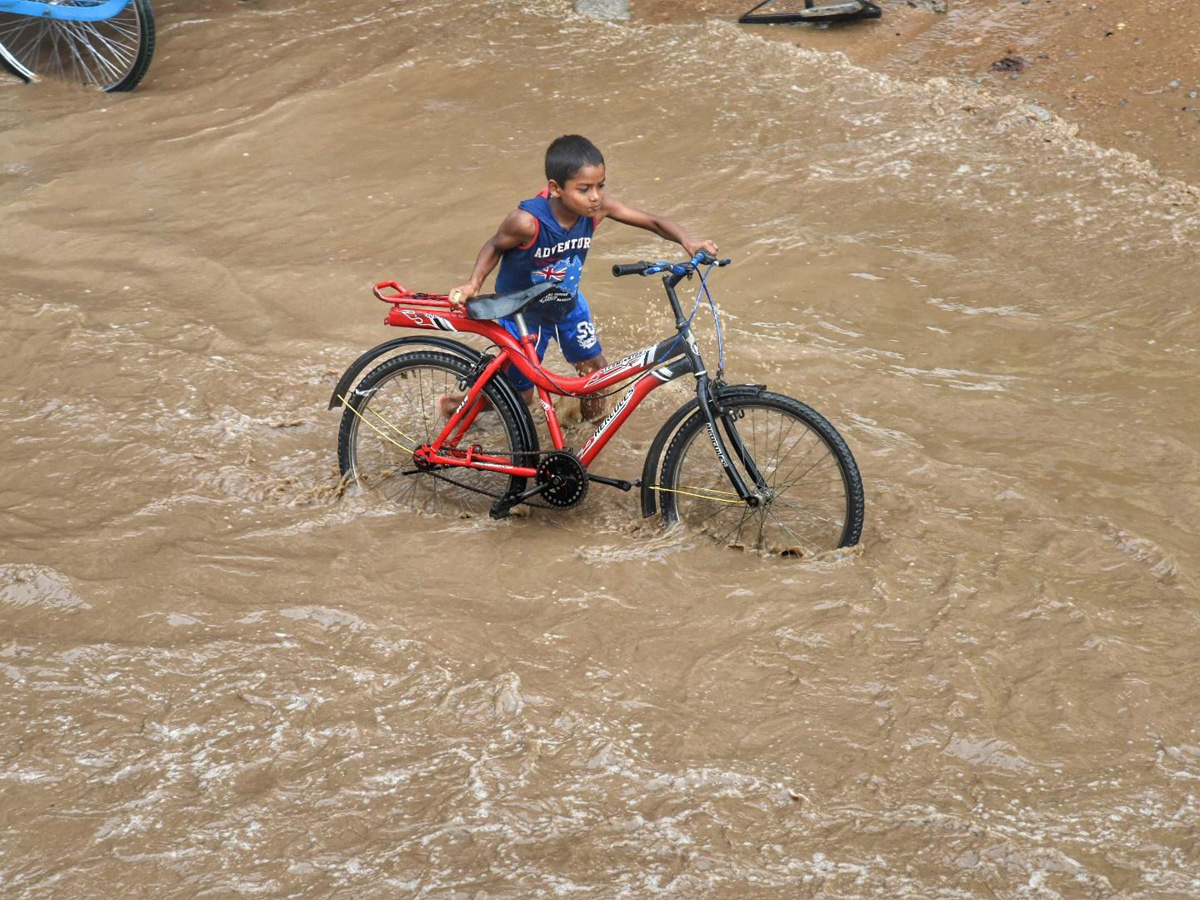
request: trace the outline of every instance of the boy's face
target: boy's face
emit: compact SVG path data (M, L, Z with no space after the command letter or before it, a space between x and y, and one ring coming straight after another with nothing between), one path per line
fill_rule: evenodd
M606 170L604 165L585 166L561 186L553 180L549 181L551 197L556 197L571 213L581 216L593 216L599 213L601 202L604 194Z

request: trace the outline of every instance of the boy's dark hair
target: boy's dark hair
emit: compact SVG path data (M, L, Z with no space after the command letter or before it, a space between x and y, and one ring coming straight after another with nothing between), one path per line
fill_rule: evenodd
M584 167L595 165L604 165L604 159L599 149L588 139L579 135L563 135L553 141L547 149L545 161L546 179L555 181L560 186L573 177Z

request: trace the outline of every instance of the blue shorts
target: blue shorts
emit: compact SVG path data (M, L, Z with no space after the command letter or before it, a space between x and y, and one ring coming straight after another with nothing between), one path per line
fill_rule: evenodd
M532 315L525 315L525 321L530 333L537 336L536 350L538 359L542 360L551 338L556 339L566 361L572 364L582 363L601 355L602 349L590 316L590 310L584 295L579 292L575 306L560 323L541 323ZM535 386L516 366L509 364L506 373L518 391L525 391ZM507 317L497 320L519 341L520 337L515 319Z

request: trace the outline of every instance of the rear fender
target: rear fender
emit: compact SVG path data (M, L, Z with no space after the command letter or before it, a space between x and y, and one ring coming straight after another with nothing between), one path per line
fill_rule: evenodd
M662 454L669 441L675 433L693 414L698 413L699 399L693 398L674 412L663 425L650 446L645 459L641 481L641 504L643 517L650 517L658 511L657 487L660 470L659 462ZM756 396L766 391L766 385L721 385L717 390L718 400L747 396Z
M357 376L375 359L387 353L404 347L425 345L435 347L474 364L479 360L482 354L473 348L452 339L429 336L409 336L388 341L365 352L352 363L340 377L327 408L333 409L341 405Z

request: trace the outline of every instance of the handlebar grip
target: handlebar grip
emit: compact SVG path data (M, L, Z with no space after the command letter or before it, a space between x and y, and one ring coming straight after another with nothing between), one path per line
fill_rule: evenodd
M636 263L628 264L615 264L612 268L613 277L621 277L626 275L643 274L650 264L644 261Z

